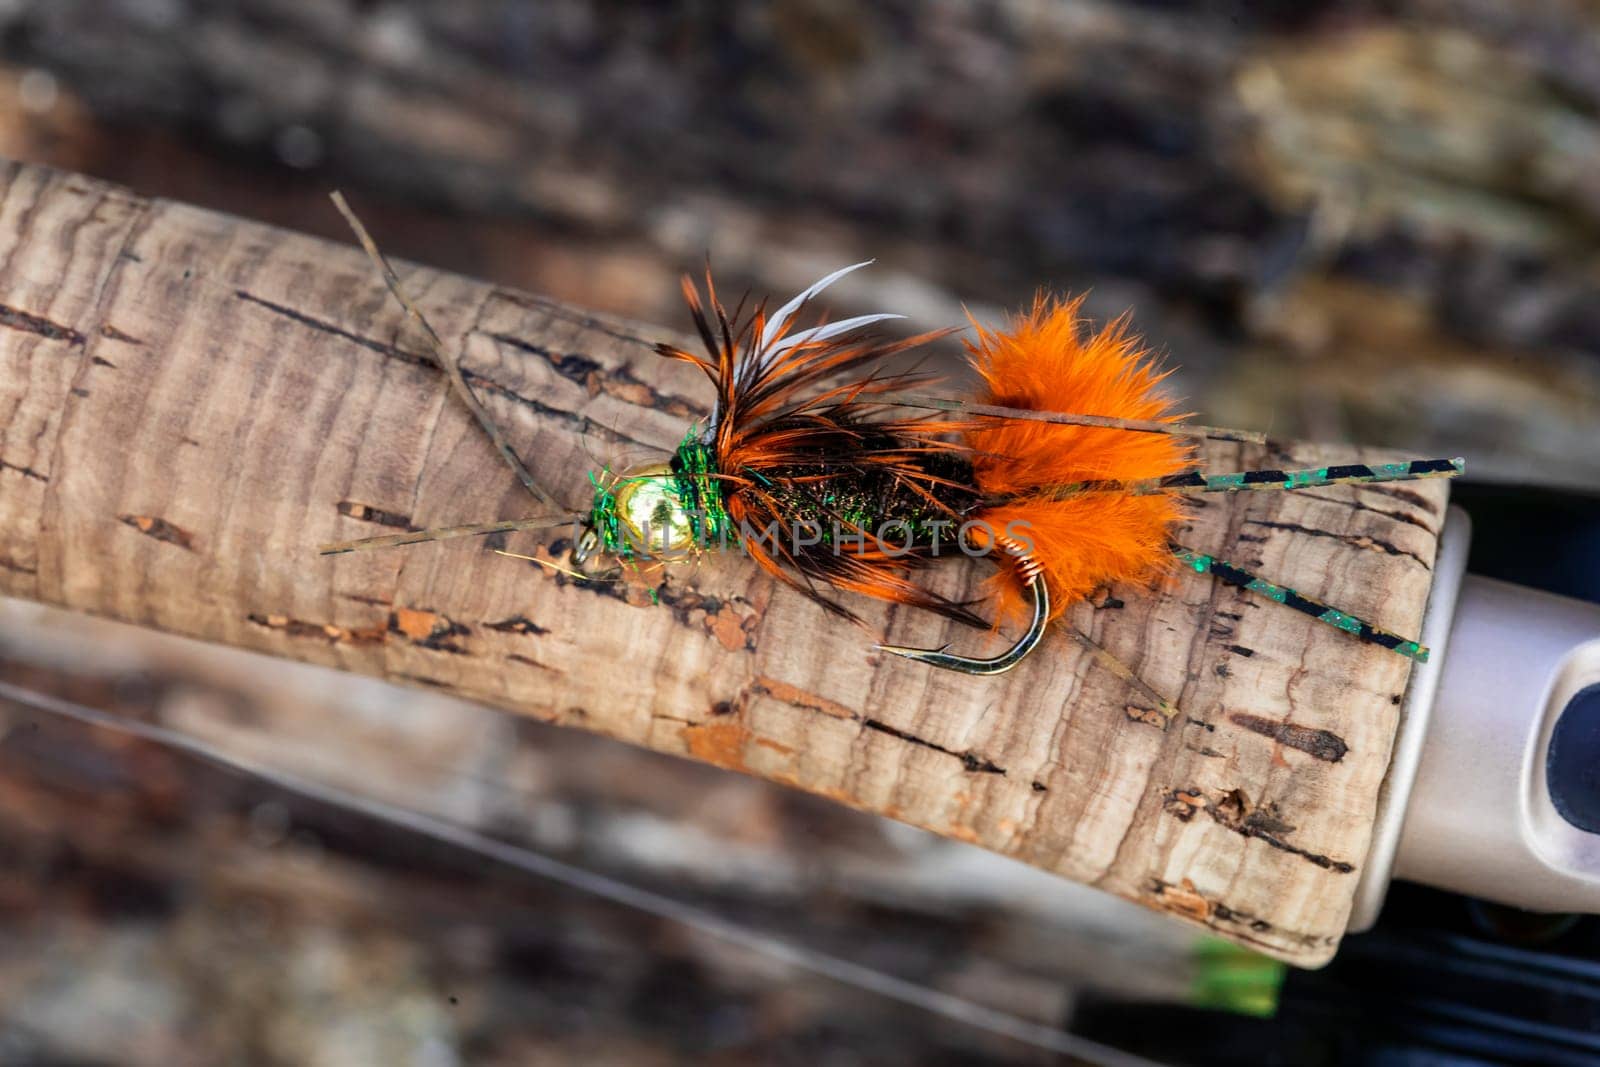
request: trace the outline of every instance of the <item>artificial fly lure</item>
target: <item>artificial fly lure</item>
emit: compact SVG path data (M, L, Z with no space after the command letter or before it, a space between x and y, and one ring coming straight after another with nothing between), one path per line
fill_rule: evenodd
M807 304L860 263L831 273L771 313L763 303L729 313L719 301L708 269L702 290L686 277L682 289L704 353L659 343L658 354L699 367L714 388L710 417L688 430L668 461L619 473L604 469L591 475L592 499L583 513L397 534L325 546L324 554L505 531L578 524L568 573L586 580L598 577L583 569L604 556L623 564L681 559L714 549L739 547L763 569L839 618L860 621L837 594L856 593L922 609L984 629L1005 618L1026 618L1026 628L1010 649L989 659L884 644L879 649L930 665L976 675L1008 671L1033 650L1066 607L1117 581L1143 583L1181 566L1257 593L1413 660L1426 661L1426 647L1173 540L1188 494L1307 488L1455 476L1465 469L1461 458L1205 474L1194 469L1196 439L1263 442L1261 435L1186 423L1158 389L1167 374L1128 329L1126 317L1086 336L1077 301L1043 296L1002 330L975 325L966 349L984 387L971 401L915 393L925 375L885 370L883 361L953 332L945 329L900 340L883 340L871 327L897 315L867 315L797 328ZM336 202L408 315L417 320L454 387L531 493L546 505L555 501L522 466L356 217L336 194ZM990 557L998 567L978 601L953 601L915 583L915 571L946 554ZM1079 642L1110 658L1079 631Z

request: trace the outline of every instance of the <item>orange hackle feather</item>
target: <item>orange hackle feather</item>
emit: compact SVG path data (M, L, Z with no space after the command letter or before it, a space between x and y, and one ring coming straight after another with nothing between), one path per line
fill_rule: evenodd
M968 431L978 489L994 502L979 515L1002 535L1009 528L1032 543L1050 590L1053 616L1109 582L1147 582L1169 565L1168 530L1183 517L1182 502L1173 496L1061 491L1082 481L1158 478L1185 470L1193 461L1192 447L1173 436L1015 419L991 419ZM981 402L1001 406L1175 422L1184 418L1157 389L1168 373L1129 330L1125 316L1091 333L1079 316L1082 300L1040 296L1029 311L1017 316L1006 330L990 330L974 322L975 338L967 343L971 361L987 386ZM1026 608L1023 586L1009 567L994 578L991 590L1004 616L1016 617Z

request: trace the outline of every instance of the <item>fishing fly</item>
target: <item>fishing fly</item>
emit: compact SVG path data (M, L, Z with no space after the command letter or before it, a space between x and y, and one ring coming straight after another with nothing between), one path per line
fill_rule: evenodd
M1116 582L1146 583L1179 566L1240 587L1413 660L1427 660L1423 645L1175 540L1188 496L1451 477L1465 470L1461 458L1205 474L1194 467L1201 439L1264 443L1260 434L1193 424L1160 391L1165 371L1123 319L1086 331L1080 301L1043 295L1003 328L974 323L966 351L982 385L969 400L927 396L922 372L888 370L887 361L954 332L940 330L888 340L872 328L899 315L873 314L801 326L812 300L863 263L834 271L774 310L742 300L730 313L719 300L708 268L702 286L685 277L683 293L703 352L659 342L658 354L699 368L713 388L710 414L687 430L667 461L622 471L605 468L590 474L591 498L582 512L397 534L323 546L325 554L576 523L569 573L583 580L607 580L594 566L663 563L736 547L777 580L798 590L836 618L861 621L839 595L857 594L911 606L986 630L1004 620L1023 621L1023 632L1004 653L984 659L936 649L878 645L881 650L938 668L983 675L1008 671L1035 649L1067 607ZM486 412L360 222L336 193L337 204L405 312L418 323L453 386L532 496L550 506L556 498L534 480ZM977 598L958 602L916 583L917 571L949 555L987 557L996 569ZM1107 655L1075 629L1076 639Z

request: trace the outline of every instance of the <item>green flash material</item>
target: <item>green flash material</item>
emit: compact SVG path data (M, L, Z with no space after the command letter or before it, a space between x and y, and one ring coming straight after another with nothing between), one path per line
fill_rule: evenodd
M597 532L602 550L624 560L680 555L726 542L731 524L722 500L721 485L710 448L700 442L692 429L680 444L669 464L649 467L618 476L607 468L588 476L594 488L589 524Z

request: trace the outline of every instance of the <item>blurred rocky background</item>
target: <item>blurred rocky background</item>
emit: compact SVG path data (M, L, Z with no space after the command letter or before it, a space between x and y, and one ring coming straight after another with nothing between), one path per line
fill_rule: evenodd
M1586 0L1309 0L1305 2L834 0L632 5L561 0L0 0L0 155L73 168L159 194L346 240L325 193L343 187L390 252L680 330L677 274L711 259L727 287L787 295L836 265L877 257L835 295L838 313L896 309L926 329L1020 305L1041 285L1089 292L1094 316L1123 312L1182 368L1177 387L1206 421L1467 458L1475 478L1600 490L1600 9ZM674 927L309 804L169 751L11 708L0 744L0 1063L870 1062L1035 1061L1040 1053L801 974ZM0 677L200 735L207 743L621 874L770 931L1052 1026L1066 1023L1081 995L1195 1003L1210 973L1188 932L993 858L760 783L443 701L10 605L0 619Z

